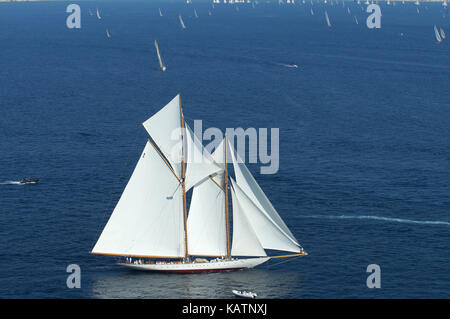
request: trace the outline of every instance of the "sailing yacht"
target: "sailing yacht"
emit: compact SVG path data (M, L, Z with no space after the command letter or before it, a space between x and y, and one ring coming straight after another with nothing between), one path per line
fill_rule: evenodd
M442 27L440 29L440 35L443 40L446 39L446 35Z
M103 255L121 256L123 260L118 265L139 270L175 273L189 273L237 270L256 267L271 259L303 256L307 254L292 234L241 159L225 136L213 153L208 153L185 121L181 106L180 94L142 124L150 137L120 198L91 253ZM229 153L232 160L235 178L228 176L227 159ZM230 239L229 192L232 198L232 240ZM290 254L269 256L265 250L290 252ZM189 215L186 200L187 192L191 192Z
M162 18L163 15L160 8L157 10L159 10L159 14Z
M181 15L179 15L179 19L182 29L186 29L186 27L182 19Z
M166 66L163 64L159 49L159 47L156 39L154 42L157 54L160 67L161 71L165 72L164 71L166 70Z
M100 12L99 14L99 9L97 8L96 10L96 14L98 19L101 19Z
M108 38L111 38L111 36L108 29L106 29L106 34Z
M327 11L325 11L326 22L327 22L328 27L331 27L331 25L328 14L327 15Z
M439 43L443 42L442 41L442 39L438 30L436 26L437 25L434 25L434 29L436 41Z

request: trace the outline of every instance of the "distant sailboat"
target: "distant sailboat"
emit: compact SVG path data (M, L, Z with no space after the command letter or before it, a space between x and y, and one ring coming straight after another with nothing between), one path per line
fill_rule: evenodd
M89 11L89 15L92 16L93 16L93 14L90 8Z
M349 7L347 7L347 13L350 14L351 14Z
M111 36L108 29L106 29L106 34L108 38L111 38Z
M92 250L92 254L119 256L123 258L118 265L138 270L178 273L194 273L246 269L256 267L271 259L303 256L307 255L232 146L225 137L212 154L206 150L187 124L182 111L180 94L142 124L150 136L134 170L112 214ZM268 256L266 249L291 252L287 255ZM233 163L235 180L228 175L228 153ZM186 203L188 191L192 191L189 209ZM229 214L229 192L232 198L232 214ZM231 238L230 223L233 227Z
M445 7L447 7L447 0L444 0L443 4L441 4Z
M314 12L312 8L310 10L311 15L314 15Z
M435 24L434 27L435 37L438 43L441 43L442 41L442 39L438 30Z
M159 10L159 14L162 18L163 15L160 8L157 10Z
M194 14L195 18L198 18L198 15L196 10L194 8Z
M331 27L331 25L328 14L327 15L327 11L325 11L326 22L327 22L328 27Z
M182 29L186 29L186 27L182 19L181 15L179 15L179 19Z
M99 10L97 7L96 14L98 19L101 19L100 12L99 14Z
M440 29L440 34L442 39L446 39L446 35L442 27Z
M354 16L355 23L358 24L358 20L356 16Z
M161 71L165 72L164 71L166 70L166 66L163 64L159 49L159 47L156 39L154 42L156 50L159 63Z

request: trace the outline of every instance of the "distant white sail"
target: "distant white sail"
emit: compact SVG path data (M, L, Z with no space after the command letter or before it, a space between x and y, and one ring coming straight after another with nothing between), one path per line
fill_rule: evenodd
M159 14L162 18L163 15L160 8L157 10L159 10Z
M156 39L154 42L157 53L157 55L161 71L165 72L164 71L166 70L166 66L164 65L160 54L159 47Z
M108 29L106 29L106 34L109 39L111 36Z
M194 14L195 18L198 18L198 15L196 10L194 8Z
M440 34L442 39L446 39L446 35L442 27L440 29Z
M329 17L327 13L327 11L325 11L326 22L327 22L328 27L331 27L331 25Z
M354 16L355 23L358 24L358 20L356 16Z
M182 19L181 15L179 15L179 20L182 28L185 29L186 29L186 27Z
M312 8L310 10L311 15L314 15L314 12Z
M100 12L99 14L99 10L97 7L96 14L98 19L101 19Z
M435 37L438 43L441 43L442 41L442 39L438 30L435 24L434 27Z

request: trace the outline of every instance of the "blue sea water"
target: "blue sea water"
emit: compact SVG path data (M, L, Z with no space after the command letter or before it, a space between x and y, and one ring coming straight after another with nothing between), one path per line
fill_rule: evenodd
M382 28L370 31L365 24L365 6L350 2L337 5L313 4L315 15L310 15L311 4L281 5L261 3L253 10L250 5L216 5L214 10L207 1L188 5L181 1L78 1L82 9L82 28L77 30L66 28L66 2L0 3L0 298L230 298L232 288L249 288L266 298L450 298L450 42L435 43L433 25L441 26L450 34L448 10L435 3L421 4L419 14L413 4L382 5ZM172 275L135 272L116 267L114 258L89 254L129 178L148 136L140 124L180 92L187 120L202 119L204 127L280 128L280 166L277 174L260 176L258 164L248 166L308 255L280 264L274 261L251 270L226 273ZM68 264L81 266L81 289L69 289L66 285ZM366 285L368 264L381 266L381 289L369 289ZM159 72L153 42L157 38L168 71ZM37 185L18 185L12 182L30 176L42 178ZM323 11L327 10L333 27L327 28ZM188 29L181 30L177 15L181 14ZM103 19L87 14L99 7ZM299 68L288 68L283 64L298 64ZM105 37L106 27L113 37ZM160 6L165 16L157 14ZM200 17L194 18L193 7Z

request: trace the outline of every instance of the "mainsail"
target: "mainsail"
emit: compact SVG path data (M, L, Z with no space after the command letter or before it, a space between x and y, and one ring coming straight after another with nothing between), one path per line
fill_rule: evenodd
M179 15L179 19L182 29L186 29L186 27L182 19L181 15Z
M166 66L164 65L160 54L159 47L156 39L154 42L157 53L157 55L161 71L165 71L166 70Z
M331 28L331 25L329 17L326 11L325 12L326 21L329 28L330 26Z
M189 253L193 255L212 256L225 256L227 253L227 239L226 226L225 203L224 178L224 171L222 168L220 171L208 177L202 182L194 187L191 202L187 224L189 242ZM218 162L221 162L223 145L226 145L222 142L211 156Z
M101 19L100 12L99 14L99 10L97 7L96 14L98 19Z
M435 37L438 43L441 43L442 41L442 39L438 30L435 24L434 27Z

